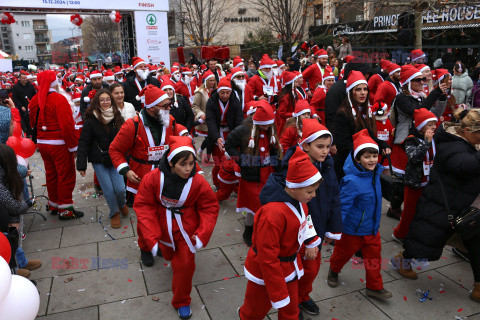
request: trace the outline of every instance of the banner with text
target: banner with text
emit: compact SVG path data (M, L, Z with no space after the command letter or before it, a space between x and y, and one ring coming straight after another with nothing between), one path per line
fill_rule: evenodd
M18 7L25 8L54 9L86 9L109 10L140 10L169 11L169 5L168 0L138 0L140 1L128 0L102 1L94 0L24 0L20 1L16 0L0 0L0 7L10 8L14 8Z
M143 59L148 63L157 64L164 61L166 67L170 69L169 47L167 13L165 12L155 12L135 11L134 17L135 19L135 26L137 46L137 55Z

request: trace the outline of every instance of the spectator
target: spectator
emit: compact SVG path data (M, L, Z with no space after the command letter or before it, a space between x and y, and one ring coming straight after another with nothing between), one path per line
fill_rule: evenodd
M106 89L101 89L96 94L86 112L86 117L84 125L79 141L76 167L81 175L85 176L87 165L87 160L91 162L110 210L109 216L112 228L121 228L120 211L124 217L128 215L128 209L125 198L126 194L123 178L114 168L108 153L109 147L119 130L124 121L120 111L117 107L111 93Z
M452 93L456 100L456 104L463 104L469 102L472 95L473 83L472 79L469 76L464 64L460 62L460 63L455 64L454 69L453 68L454 73L452 81Z
M28 74L23 71L20 74L19 81L13 86L12 91L12 96L15 106L19 109L22 121L22 127L24 132L29 136L33 133L30 125L29 118L28 105L33 96L37 93L33 85L27 78Z
M459 124L445 123L439 127L434 136L437 151L434 164L431 170L431 179L422 194L417 206L417 210L404 243L404 251L392 259L392 263L403 278L417 279L418 275L411 267L410 263L411 259L427 259L433 262L441 257L443 248L454 232L448 220L448 214L461 212L474 204L478 208L480 189L480 153L477 148L480 143L480 111L476 109L465 110L457 109L455 115L456 119L461 119ZM468 251L475 282L473 290L469 297L474 301L480 302L480 235L478 234L468 239L463 239L463 244Z
M124 101L124 96L125 98L123 86L119 83L115 83L109 87L110 91L110 92L114 100L114 102L119 110L122 116L125 121L128 119L133 118L136 114L135 108L134 107L131 103Z
M210 97L211 93L217 88L217 83L215 77L213 73L208 71L203 74L204 83L199 87L195 90L193 103L192 104L192 108L195 116L195 120L199 123L195 128L196 134L200 136L206 137L208 133L208 129L205 122L206 118L206 106L207 102Z
M342 38L342 42L339 46L338 40L335 40L334 43L334 49L338 51L338 53L337 58L341 60L347 56L347 55L352 54L352 47L347 36Z

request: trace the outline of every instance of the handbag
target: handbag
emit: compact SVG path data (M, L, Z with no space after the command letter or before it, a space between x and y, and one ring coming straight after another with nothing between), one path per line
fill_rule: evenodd
M459 235L463 240L467 240L471 238L476 235L480 234L480 209L476 207L471 206L463 210L459 213L455 215L450 209L449 205L441 178L438 175L438 178L443 199L447 210L448 216L448 220L452 226L452 227Z
M394 171L393 171L391 162L390 155L386 155L390 169L382 171L380 176L382 195L383 198L390 202L397 200L401 203L403 198L404 188L403 179L395 175Z
M113 164L110 156L108 151L106 151L102 150L97 141L97 146L101 154L101 162L104 167L108 168L113 167Z

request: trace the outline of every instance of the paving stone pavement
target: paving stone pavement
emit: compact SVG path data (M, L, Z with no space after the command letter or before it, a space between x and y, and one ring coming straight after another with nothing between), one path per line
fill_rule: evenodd
M46 222L38 214L29 214L24 217L26 239L22 243L28 258L42 260L43 266L38 270L32 272L32 279L36 280L41 302L37 320L94 320L179 319L170 303L172 297L170 264L162 258L157 258L153 267L147 268L142 265L136 240L136 218L132 208L129 217L122 218L122 228L114 230L109 226L108 211L104 198L95 196L93 186L93 168L89 166L85 179L78 175L74 196L76 208L85 213L85 217L76 221L61 221L45 212L46 199L39 198L36 210L46 214ZM385 268L382 272L385 288L393 292L393 298L385 302L366 297L364 285L365 273L361 265L347 264L340 276L339 288L331 289L325 282L333 247L325 246L322 250L322 265L311 296L318 304L321 311L319 316L304 315L304 319L392 319L396 320L411 319L480 319L480 305L468 299L469 291L472 287L473 277L469 264L455 257L449 247L445 248L442 258L418 270L420 274L417 281L403 280L387 261L401 250L401 245L391 240L391 232L398 222L385 216L387 207L384 202L380 232L382 237L382 258L386 259ZM244 276L243 265L248 249L242 240L243 217L235 212L236 197L232 197L221 204L217 225L208 247L195 254L197 267L193 281L192 296L192 319L238 319L236 311L243 301L247 281ZM29 160L33 170L35 195L46 195L45 178L41 157L37 153ZM419 302L416 289L431 290L432 301ZM277 319L276 310L272 309L266 319ZM211 184L210 167L204 167L207 179ZM99 218L105 227L98 223Z

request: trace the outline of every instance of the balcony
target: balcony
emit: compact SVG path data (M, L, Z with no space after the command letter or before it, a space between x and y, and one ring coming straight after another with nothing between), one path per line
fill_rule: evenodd
M49 50L37 50L37 56L46 55L51 55L51 51Z
M50 43L50 39L49 38L41 37L35 37L35 43Z
M34 25L33 28L35 30L48 30L48 26L46 25Z

